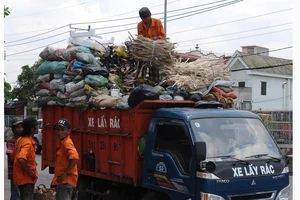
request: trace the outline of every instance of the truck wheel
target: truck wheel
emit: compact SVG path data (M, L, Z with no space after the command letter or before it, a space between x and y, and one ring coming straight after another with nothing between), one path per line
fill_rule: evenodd
M36 154L40 154L41 152L41 148L40 144L39 144L37 139L36 138L32 138L34 139L36 143L35 150Z
M86 188L87 190L90 184L90 181L89 181L87 176L81 175L79 175L78 178L77 186L78 192L78 199L82 199L89 200L91 199L92 195L86 192Z
M166 194L158 192L150 192L146 194L142 199L143 200L170 200L170 199Z

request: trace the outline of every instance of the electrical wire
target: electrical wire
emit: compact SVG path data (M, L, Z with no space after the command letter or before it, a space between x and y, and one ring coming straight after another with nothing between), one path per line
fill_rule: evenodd
M229 58L232 59L240 57L242 58L243 57L258 55L267 53L272 52L273 52L289 49L294 47L292 46L288 46L290 47L286 47L275 49L262 52L253 54L242 55L238 55L238 54L232 57ZM224 56L221 56L221 58L213 59L207 59L204 61L218 61L222 59L223 60L224 60ZM215 52L210 52L213 53Z
M51 36L44 38L43 38L36 40L22 43L18 44L3 46L6 47L12 47L22 45L31 43L47 39L55 37L61 35L65 34L70 32L71 31L67 31L65 32Z
M139 22L134 22L132 23L122 24L111 26L96 28L92 28L96 30L103 29L114 28L119 27L131 25L135 25ZM193 11L191 11L184 13L174 15L167 17L170 18L177 17L183 15L192 13L205 10L211 8L216 8L214 7L220 8L216 6L213 6L211 7L206 8ZM162 20L162 24L163 23L163 19L165 18L160 18L158 19ZM222 5L224 4L219 4ZM172 12L172 11L168 11L171 12ZM136 18L138 17L133 17ZM169 21L171 20L166 20ZM241 0L237 0L239 1ZM190 6L189 8L191 8ZM181 10L180 8L179 10ZM176 10L172 10L174 11ZM112 21L114 21L113 19Z
M118 16L120 16L135 12L136 13L139 11L137 10L133 10L135 11L130 11L128 12L115 15L103 18L100 20L111 18ZM85 24L89 23L87 24L93 23L97 23L106 22L110 20L101 21L97 22L96 20L96 22L93 20L94 21L86 22L72 23L71 25ZM118 20L129 19L138 18L138 16L132 16L134 17L122 18L116 19ZM158 7L163 5L165 4L158 4L160 5L151 6L150 8ZM174 3L179 1L181 0L176 0L178 1L173 1L167 3L169 4Z
M23 17L30 16L34 15L41 14L54 11L63 9L67 9L69 8L78 6L90 3L91 2L95 1L96 0L92 0L87 2L86 2L70 6L66 7L60 8L55 9L41 12L35 13L30 14L26 15L11 17L10 17L6 19L11 19Z
M208 10L203 11L195 13L196 14L192 14L185 16L181 17L170 20L167 20L167 22L176 20L191 16L206 12L213 10L218 9L222 7L223 7L233 4L237 3L241 1L244 1L242 0L237 0L235 1L233 2L235 3L230 3L230 4L228 3L219 7ZM103 35L108 34L121 32L126 31L132 30L137 28L135 27L137 26L129 28L113 31L107 32L96 34L97 35Z
M209 9L204 11L193 13L195 14L191 14L184 16L173 19L167 20L167 22L169 22L181 19L192 16L200 14L206 12L220 8L221 8L234 4L244 1L245 0L237 0L235 1L229 2L225 4L217 6L215 6L216 8Z
M137 16L131 16L133 17L121 18L109 20L99 21L86 22L76 23L72 23L71 25L89 24L94 23L103 23L119 21L131 19L138 19L141 17ZM178 9L173 10L169 11L166 12L168 13L176 12L178 11L190 9L204 6L214 4L225 1L229 1L227 0L220 0L222 1L218 1L210 3L205 4L201 4L194 6ZM151 14L152 16L155 15L164 14L164 12L158 12L160 13L155 13ZM164 18L159 18L162 19Z
M186 32L197 30L205 28L208 28L221 25L237 22L246 20L260 17L269 15L276 14L281 12L285 12L293 9L294 8L289 8L287 9L281 10L269 13L253 16L252 17L244 18L236 20L225 22L224 22L217 24L201 27L187 30L181 31L170 33L167 34L169 35L176 34Z
M213 42L199 43L196 42L196 44L202 45L205 44L209 44L223 42L231 41L236 40L248 38L252 37L256 37L259 36L272 34L286 31L292 30L292 28L288 29L285 29L277 31L275 31L267 33L260 34L248 36L236 38L229 39L225 40L215 41ZM193 45L193 44L189 45L184 45L180 47L187 47Z
M65 39L49 44L47 44L47 45L32 49L20 52L12 54L6 55L6 57L7 57L20 54L27 52L28 52L39 49L45 47L49 46L50 45L59 43L63 41L65 41Z
M54 27L54 28L43 29L34 31L25 32L12 34L7 34L3 36L7 36L5 37L10 36L25 34L29 33L38 32L42 31L49 30L57 28L58 27ZM134 11L130 11L128 12L115 15L104 18L102 19L110 18L123 15L128 14L133 12L137 12L136 10ZM174 3L179 1L181 0L178 0L174 1L168 2L168 4ZM152 8L157 7L165 4L160 4L155 6L149 7ZM65 26L67 26L71 25L69 24L67 25Z
M254 31L259 30L270 28L281 26L285 25L292 24L292 22L288 22L288 23L279 24L271 26L264 27L253 29L246 30L237 32L228 33L220 35L210 36L211 37L198 38L189 40L179 41L174 43L183 43L197 40L210 39L208 38L220 37L224 36L237 34L242 33Z
M36 35L21 39L13 41L7 42L4 43L6 44L14 43L20 41L21 41L32 38L42 35L52 32L58 30L67 26L68 26L70 25L66 25L59 27L55 29L49 31Z
M269 66L265 66L252 68L247 68L237 69L229 70L232 72L240 71L249 70L265 69L280 67L285 66L289 66L294 64L292 63L286 63L288 64L273 65Z
M266 102L270 101L277 100L289 97L292 97L294 95L287 95L287 96L276 98L266 100L260 101L254 101L251 103L257 103Z

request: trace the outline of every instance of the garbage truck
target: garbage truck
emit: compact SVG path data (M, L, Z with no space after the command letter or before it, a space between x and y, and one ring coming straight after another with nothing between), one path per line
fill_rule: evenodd
M54 125L61 118L67 118L71 123L71 137L80 155L80 159L77 164L79 176L77 186L79 193L79 199L87 200L92 199L119 199L126 200L130 199L145 200L248 200L259 199L286 200L290 198L289 172L287 167L288 159L280 150L258 115L251 112L232 109L223 109L221 104L214 102L197 102L185 100L145 100L130 110L109 109L80 108L57 106L43 106L43 132L42 171L48 167L50 173L54 173L55 148L59 142L54 131Z

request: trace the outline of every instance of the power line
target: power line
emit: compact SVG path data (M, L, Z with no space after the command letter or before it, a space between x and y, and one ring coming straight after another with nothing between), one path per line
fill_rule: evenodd
M263 54L271 52L279 51L289 49L294 47L292 46L288 46L290 47L285 47L277 49L266 51L258 53L252 54L243 55L237 56L232 57L232 58L239 57L245 57L250 56Z
M244 1L242 0L236 0L231 2L225 3L222 5L215 6L217 7L215 8L209 9L205 11L199 12L192 14L187 15L182 17L174 18L176 19L167 20L168 22L173 21L184 18L192 16L206 12L220 8L224 7L237 3Z
M68 26L70 25L65 25L57 28L43 33L29 37L13 41L7 42L4 43L7 44L8 44L16 42L21 41L35 37L49 33L54 31L58 30L67 26Z
M199 38L188 40L187 40L176 42L174 43L182 43L198 40L208 39L210 38L219 37L223 36L236 34L241 33L253 31L264 29L280 26L291 24L292 24L292 22L288 22L290 23L279 24L271 26L264 27L253 29L251 29L243 31L235 32L219 35L211 36L209 37Z
M22 43L18 44L3 46L6 47L10 47L22 45L35 42L51 38L61 35L65 34L70 32L71 31L67 31L65 32L51 36L47 37L32 41Z
M222 25L236 22L246 20L260 17L268 15L276 14L277 13L283 12L294 9L292 8L288 8L290 9L286 9L273 12L260 15L252 16L253 17L244 18L236 20L225 22L217 24L201 27L187 30L181 31L170 33L168 35L181 33L186 32L197 30L201 29L206 28Z
M140 17L138 16L131 16L133 17L121 18L116 19L101 21L84 22L78 23L73 23L70 25L76 25L85 24L89 23L87 24L96 23L102 23L118 21L126 20L131 19L136 19ZM229 1L227 0L220 0L222 1L218 1L210 3L204 4L200 4L195 6L189 7L167 11L167 13L175 12L183 10L191 9L193 8L200 7L208 5L214 4L225 1ZM152 16L155 15L163 14L165 12L161 12L157 13L153 13ZM162 19L164 18L159 18Z
M16 53L12 54L6 55L7 57L15 55L20 54L27 52L28 52L39 49L45 47L46 47L53 44L59 43L66 40L64 39L50 44L47 44L47 45L32 49L21 52Z
M276 98L266 100L253 102L251 103L258 103L271 101L276 100L282 99L287 97L291 97L294 95L287 95L287 96Z
M23 17L34 15L41 14L48 12L50 12L58 10L65 9L78 6L83 5L94 1L96 0L93 0L86 2L70 6L61 8L54 9L46 11L35 13L30 14L26 15L18 16L14 17L10 17L6 19L11 19Z
M223 6L224 5L225 5L225 4L218 4L220 5L217 6L213 6L206 8L201 9L187 12L174 15L170 16L167 17L170 18L177 17L183 15L197 12L206 10L210 8L214 8L215 9L220 7L217 7L221 5L222 8ZM135 25L139 22L135 22L133 23L121 24L112 26L97 28L92 28L96 30L102 29L113 28L125 26L131 25ZM183 8L184 9L172 10L167 13L172 12L185 9L187 9L188 8ZM163 19L165 18L159 18L163 23ZM193 7L187 7L189 8L188 9L192 8L195 8ZM123 18L126 19L132 19L130 18ZM168 22L173 20L167 20ZM107 21L101 21L104 22L109 22ZM110 21L114 21L116 20L112 20ZM162 12L163 13L158 13L160 14L164 13ZM203 5L204 4L200 5L203 6ZM133 17L136 18L138 17ZM116 19L119 20L121 19ZM223 1L225 1L223 0L221 0ZM228 4L226 3L226 5ZM207 5L206 3L205 5ZM198 12L197 14L199 14ZM226 1L228 0L225 0Z
M288 29L285 29L277 31L275 31L267 33L260 34L248 36L243 37L235 38L224 40L217 41L211 42L202 43L198 43L199 45L208 44L223 42L225 42L235 40L243 39L252 37L256 37L259 36L272 34L285 31L292 30L292 28ZM192 44L190 45L184 45L180 47L184 47L191 46Z
M48 30L55 29L58 27L54 27L54 28L41 29L41 30L32 31L19 33L11 34L3 35L6 36L11 36L25 34L30 33L43 31ZM111 18L114 17L123 15L128 14L133 12L137 12L136 10L134 11L130 11L128 12L115 15L104 18L103 19ZM157 7L165 4L160 4L158 5L150 7L152 8ZM178 0L170 2L168 4L174 3L179 1L181 0ZM70 24L66 25L66 26L70 26L68 25Z
M259 67L251 68L247 68L239 69L229 70L232 72L240 71L249 70L265 69L272 68L273 68L285 66L293 65L293 63L288 63L286 64L275 65L267 66Z
M8 37L16 35L21 35L29 33L38 32L49 30L56 29L57 28L61 28L59 27L54 27L52 28L42 29L34 31L31 31L19 33L11 34L3 35L6 37ZM65 25L68 26L70 25Z
M176 20L191 16L206 12L213 10L218 9L222 7L224 7L232 4L237 3L241 1L244 1L242 0L238 0L234 1L235 2L228 4L230 3L226 3L226 4L219 7L214 8L209 10L204 10L206 11L199 12L185 16L169 20L166 21L169 21L167 22ZM129 28L113 31L107 32L96 34L97 35L103 35L108 34L121 32L126 31L132 30L137 28L135 27L137 26Z
M292 46L288 46L290 47L286 47L275 49L262 52L253 54L241 55L237 55L233 57L231 57L232 59L240 57L245 57L249 56L258 55L271 52L279 51L289 49L294 47ZM210 60L208 59L204 61L219 61L221 59L223 60L225 58L219 58L217 59L211 59Z

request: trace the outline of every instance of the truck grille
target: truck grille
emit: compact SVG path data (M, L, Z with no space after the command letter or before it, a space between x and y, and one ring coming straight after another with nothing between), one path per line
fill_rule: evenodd
M251 194L247 194L236 196L229 196L229 200L273 200L275 195L275 190L274 192L262 193Z

